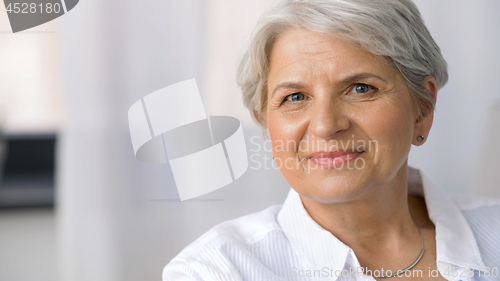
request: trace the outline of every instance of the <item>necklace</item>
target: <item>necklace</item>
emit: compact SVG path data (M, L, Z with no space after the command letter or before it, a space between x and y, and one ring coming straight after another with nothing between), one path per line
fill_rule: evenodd
M414 267L420 260L422 257L424 253L424 242L423 235L421 229L413 215L413 214L410 207L409 209L410 213L412 217L412 218L417 226L420 233L422 244L422 249L418 257L411 265L406 268L402 270L397 271L396 273L386 275L376 276L379 278L387 278L394 277L394 276L402 274Z

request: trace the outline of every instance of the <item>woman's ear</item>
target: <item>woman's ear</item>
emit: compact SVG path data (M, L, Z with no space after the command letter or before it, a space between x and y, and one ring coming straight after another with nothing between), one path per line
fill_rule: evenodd
M429 109L426 113L421 110L417 110L417 116L415 122L415 127L413 139L413 144L417 146L422 145L426 141L433 123L434 109ZM437 98L437 82L433 76L429 75L424 80L422 84L423 89L427 91L432 97L434 104L436 104ZM423 139L418 137L423 136Z

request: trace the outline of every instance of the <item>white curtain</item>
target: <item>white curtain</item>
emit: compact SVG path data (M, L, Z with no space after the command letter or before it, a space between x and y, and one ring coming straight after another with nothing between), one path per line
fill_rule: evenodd
M137 161L134 156L128 129L127 110L134 102L157 89L191 78L196 78L208 114L217 115L228 114L223 110L213 110L208 97L220 90L228 94L227 85L234 84L233 66L221 61L227 68L218 70L225 79L220 86L207 91L207 76L219 62L210 60L210 48L214 47L212 38L207 38L207 12L213 9L212 3L201 0L179 1L110 1L84 0L63 19L64 47L64 88L67 110L67 121L61 134L58 153L58 179L57 204L59 232L59 267L61 280L121 280L161 280L161 270L180 250L218 222L263 209L271 204L283 201L288 188L278 171L249 171L236 183L190 202L178 202L173 178L168 165L149 164ZM259 130L245 122L245 136L260 135ZM234 89L236 107L241 103L240 93ZM234 105L227 103L225 109ZM209 61L211 66L205 65Z
M176 197L171 171L164 165L145 164L136 160L133 153L128 127L127 112L131 105L145 95L165 86L190 78L202 79L202 67L204 12L206 5L203 0L177 1L125 1L111 0L105 1L83 0L63 19L64 47L64 90L66 98L67 118L59 143L58 186L57 206L60 238L60 262L61 280L160 280L161 270L171 257L190 238L178 224L188 215L186 205L150 200Z
M177 202L175 184L168 166L138 162L133 155L127 121L127 109L143 96L165 86L195 77L208 115L232 115L242 120L248 149L255 149L262 141L260 130L251 121L241 102L241 95L234 81L237 57L259 15L270 5L270 1L195 0L173 1L144 0L140 1L111 0L105 1L83 0L69 13L63 17L64 65L64 90L66 101L67 120L59 140L57 208L59 231L59 267L61 280L161 280L162 267L184 247L216 223L262 209L284 200L288 186L277 170L255 169L252 161L246 174L230 185L190 202ZM427 144L411 152L409 163L421 169L444 188L452 192L472 193L477 173L473 168L480 162L488 166L499 164L477 156L483 133L497 128L487 128L485 111L489 103L500 96L495 84L499 76L500 23L494 12L500 10L500 2L492 0L470 1L422 1L416 1L431 32L442 49L450 69L450 82L439 94L433 128ZM259 152L258 160L271 154ZM498 120L487 123L496 127Z

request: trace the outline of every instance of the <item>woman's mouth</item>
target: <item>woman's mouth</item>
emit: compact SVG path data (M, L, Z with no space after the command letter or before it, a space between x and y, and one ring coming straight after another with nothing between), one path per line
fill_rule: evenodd
M352 162L356 160L365 150L361 151L351 150L338 150L329 152L325 151L312 153L307 157L311 165L311 168L318 168L327 169L334 168L339 169L345 167L343 166L354 168L355 166Z

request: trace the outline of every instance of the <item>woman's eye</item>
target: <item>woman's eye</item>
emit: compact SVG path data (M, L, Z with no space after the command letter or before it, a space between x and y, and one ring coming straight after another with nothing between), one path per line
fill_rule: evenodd
M353 92L359 94L366 93L375 88L366 84L356 84L353 88L351 92Z
M285 101L289 101L294 102L301 101L305 99L305 95L301 93L295 93L290 95L289 94L286 98L285 96Z

